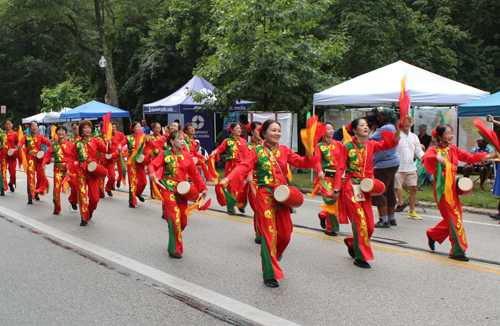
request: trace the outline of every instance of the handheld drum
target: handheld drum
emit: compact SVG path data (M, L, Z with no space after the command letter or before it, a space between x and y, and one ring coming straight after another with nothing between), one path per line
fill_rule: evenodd
M467 197L468 196L472 193L473 189L473 183L471 179L466 177L464 177L459 179L456 183L456 190L458 195L463 197Z
M9 157L17 157L17 150L13 148L9 149L8 149L7 153Z
M281 185L276 187L273 194L274 198L279 202L290 207L300 207L304 200L303 194L298 190L296 188L285 185Z
M195 165L198 165L198 158L197 157L193 157L193 162L194 160Z
M46 153L42 151L38 151L40 152L37 152L36 156L38 160L42 160L45 154Z
M117 161L119 158L119 154L115 152L110 154L105 154L106 159L112 161Z
M197 200L199 196L199 192L194 185L186 181L183 181L178 183L176 191L180 196L189 201L195 201Z
M149 165L150 162L151 164L151 160L149 156L150 155L141 155L136 161L137 163L142 165L145 166Z
M102 165L95 162L90 162L87 169L89 173L96 177L103 178L107 176L107 169Z
M383 182L377 179L373 178L365 178L361 181L360 186L361 190L365 193L369 193L373 196L377 196L383 194L385 190L385 186Z

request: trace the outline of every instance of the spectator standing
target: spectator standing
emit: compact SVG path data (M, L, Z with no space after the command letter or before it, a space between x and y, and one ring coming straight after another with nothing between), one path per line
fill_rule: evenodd
M40 124L39 130L38 134L39 134L45 137L46 135L46 127L42 124Z
M247 129L248 121L247 115L241 114L239 117L239 122L242 130L241 135L240 137L246 139L244 140L248 141L248 133Z
M425 146L425 150L427 150L431 142L432 137L426 133L427 127L427 125L426 124L422 124L420 125L419 126L419 134L418 136L420 143L424 145Z
M395 210L397 212L402 212L406 206L403 196L403 190L402 186L404 182L408 186L410 193L410 206L407 218L421 220L421 217L415 212L415 208L417 197L417 187L418 179L417 168L414 161L415 156L420 160L424 156L419 139L415 134L410 131L410 130L414 123L414 119L408 115L406 118L405 125L401 131L399 144L397 148L397 153L400 158L400 163L398 171L396 174L395 186L398 199L398 205Z
M147 135L151 134L151 130L147 124L147 123L146 119L142 119L141 123L142 131L143 133Z

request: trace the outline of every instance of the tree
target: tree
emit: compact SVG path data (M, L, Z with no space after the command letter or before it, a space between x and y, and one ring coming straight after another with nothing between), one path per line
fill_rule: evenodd
M81 90L83 88L73 85L70 81L66 81L57 85L55 88L51 89L45 87L42 91L42 93L40 97L44 105L42 112L57 112L61 111L63 107L69 107L73 108L83 104L86 102L85 97Z
M341 38L330 35L321 39L312 34L313 30L318 27L317 19L325 14L329 1L277 0L252 1L216 0L213 4L212 17L213 25L209 33L204 34L203 38L214 53L202 59L196 73L210 81L221 90L217 101L211 108L221 107L225 110L237 100L245 98L256 102L253 109L270 110L288 110L297 111L304 108L311 101L313 93L333 83L333 75L322 72L322 68L340 58L345 49Z

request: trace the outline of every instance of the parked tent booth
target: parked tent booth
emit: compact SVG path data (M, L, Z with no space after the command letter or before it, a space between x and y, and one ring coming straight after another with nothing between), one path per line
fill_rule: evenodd
M130 114L129 112L94 100L84 104L60 114L60 119L82 119L101 118L105 115L111 110L111 118L126 117L130 118Z
M199 93L207 95L211 95L214 100L215 96L213 93L216 88L202 77L195 76L182 87L172 94L165 98L152 103L143 105L143 115L152 114L169 114L168 123L171 124L174 120L178 119L182 126L189 122L193 123L196 130L194 138L199 140L202 147L206 149L210 152L213 148L213 144L216 138L216 123L215 114L205 112L202 107L210 98L197 102L193 98L194 93ZM254 102L240 100L228 109L231 112L245 112Z

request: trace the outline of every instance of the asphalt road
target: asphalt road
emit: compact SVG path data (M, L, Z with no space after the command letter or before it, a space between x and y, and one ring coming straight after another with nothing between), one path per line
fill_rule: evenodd
M183 234L184 254L181 260L170 259L166 250L168 237L167 224L161 218L161 206L158 200L148 200L134 209L128 208L128 195L120 189L110 198L101 199L93 218L87 227L79 227L79 214L71 210L64 194L62 214L54 216L51 193L32 205L27 205L25 174L18 173L18 190L0 198L0 265L0 325L130 324L139 325L215 325L224 323L247 324L274 324L290 322L303 325L364 324L427 324L442 325L499 324L500 318L497 288L500 282L500 267L499 224L484 215L464 214L464 224L469 245L467 253L471 261L465 264L447 259L451 244L446 240L433 254L427 247L426 230L440 221L439 211L428 209L425 214L417 207L423 221L408 220L405 214L397 214L398 226L387 229L376 229L372 241L375 259L367 271L353 266L342 239L351 234L350 225L342 225L338 238L323 235L317 216L321 199L306 197L305 202L292 217L295 226L291 241L280 264L285 274L279 288L271 289L263 285L260 261L260 247L253 242L252 212L248 206L245 214L228 216L216 202L213 188L208 189L213 204L208 212L194 212Z

